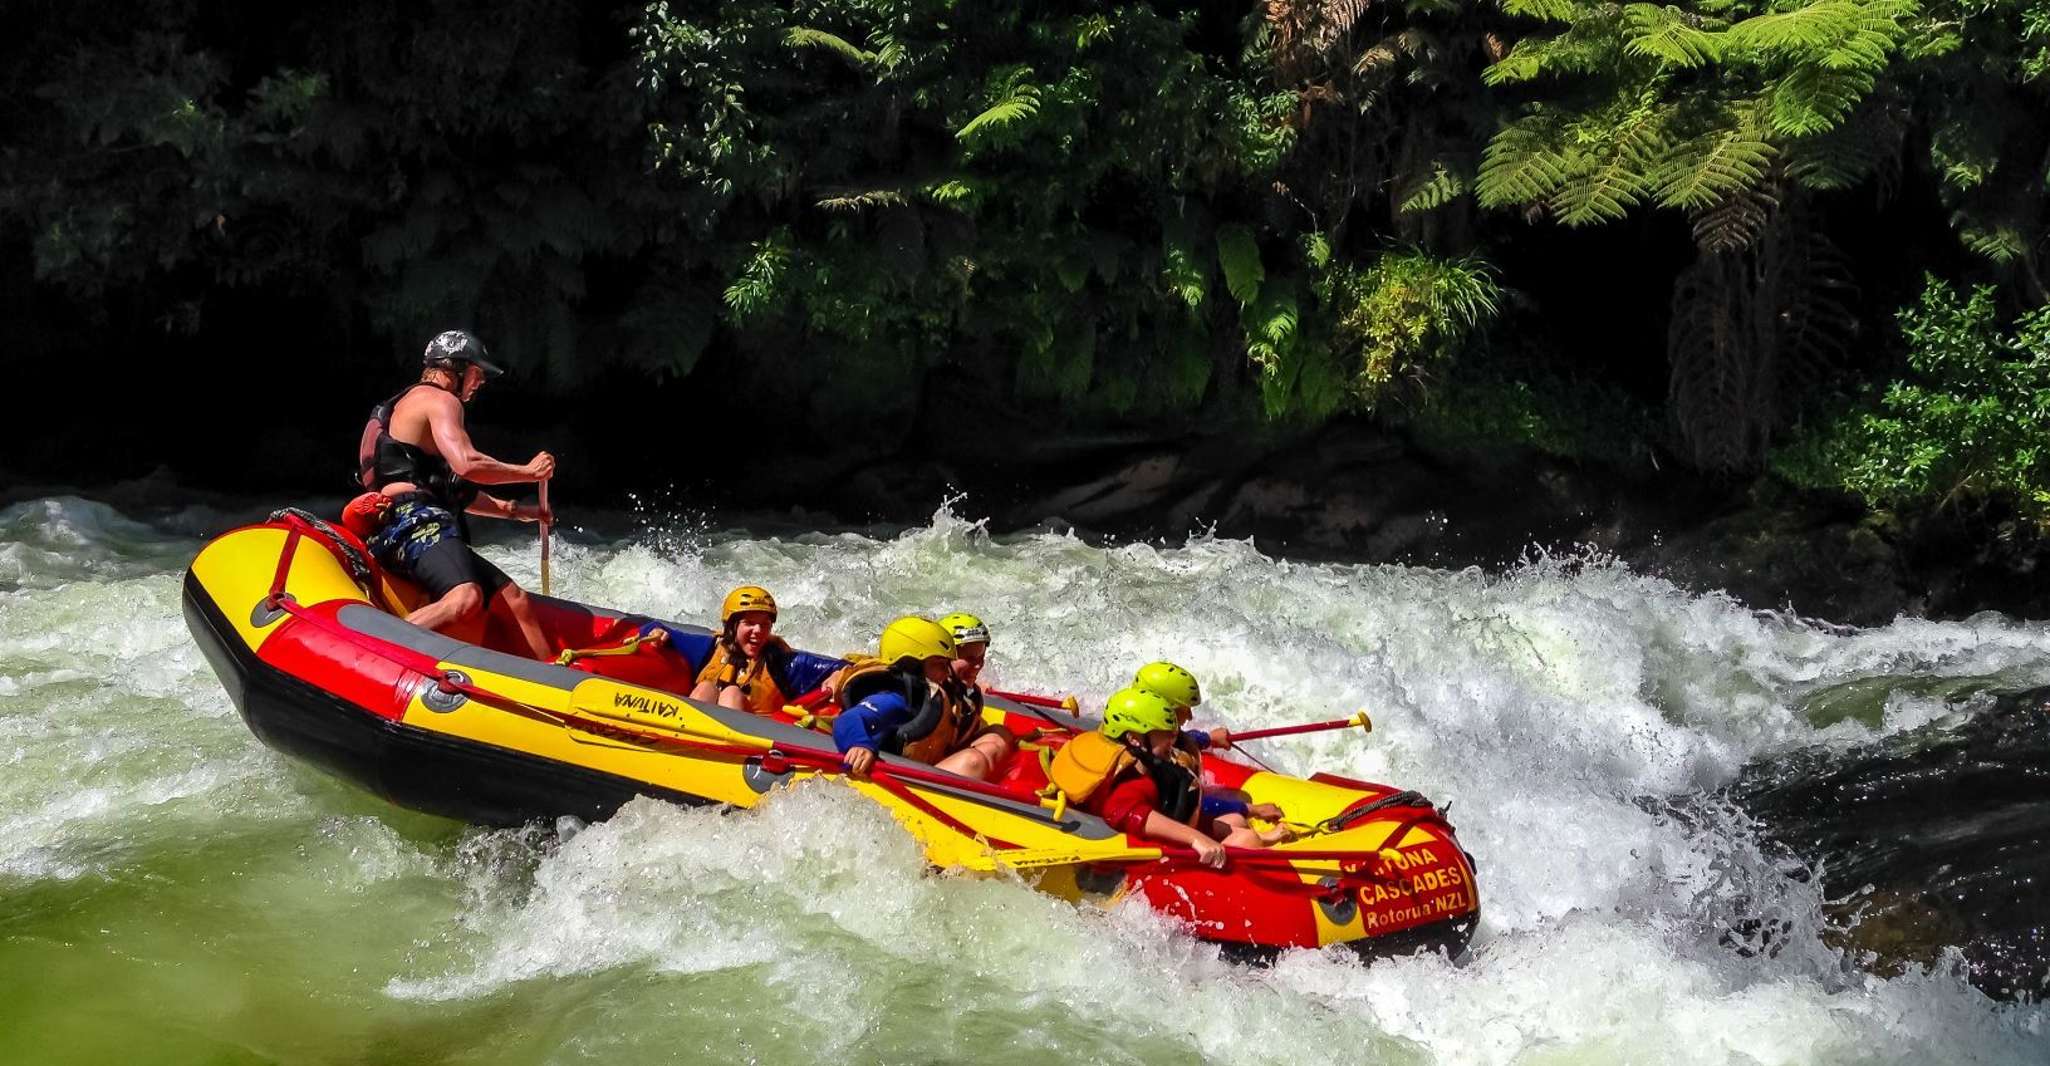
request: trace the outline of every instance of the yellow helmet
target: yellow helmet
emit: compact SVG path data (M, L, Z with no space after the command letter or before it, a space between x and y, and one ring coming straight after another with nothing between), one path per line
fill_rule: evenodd
M883 663L893 665L904 659L923 660L936 657L950 659L954 657L956 646L952 633L938 623L920 616L904 616L893 621L883 630L879 642L879 658Z
M1100 732L1114 740L1132 733L1146 733L1179 728L1175 709L1158 695L1141 687L1131 686L1114 693L1107 701Z
M1201 704L1202 698L1198 681L1192 673L1173 663L1158 661L1142 666L1135 675L1134 686L1157 695L1171 706L1181 708L1191 708Z
M745 585L734 589L724 599L721 610L721 625L728 625L736 615L754 611L767 612L773 620L777 615L778 608L775 600L768 590L759 586Z
M987 644L991 641L990 631L984 622L977 616L963 612L955 612L947 615L939 619L939 624L950 631L957 646L980 643Z

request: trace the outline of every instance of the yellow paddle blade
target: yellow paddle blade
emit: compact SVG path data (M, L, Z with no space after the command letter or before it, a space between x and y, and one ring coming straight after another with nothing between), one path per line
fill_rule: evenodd
M1122 862L1155 860L1162 856L1158 848L1073 848L1027 848L989 851L958 864L964 869L980 872L994 872L1000 869L1026 870L1096 862Z
M627 685L602 677L594 677L578 684L570 695L570 709L575 714L617 722L656 732L675 734L701 740L768 750L773 745L765 739L733 729L674 695L643 687Z
M1363 732L1372 733L1373 725L1367 711L1363 709L1358 712L1355 718L1355 722L1362 728Z

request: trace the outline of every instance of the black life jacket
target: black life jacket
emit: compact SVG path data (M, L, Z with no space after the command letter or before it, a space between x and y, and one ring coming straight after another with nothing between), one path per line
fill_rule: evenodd
M363 488L375 491L400 481L415 484L460 518L480 492L479 487L458 477L445 459L412 444L396 440L389 432L389 424L398 402L415 388L436 386L425 383L415 383L373 408L359 443L358 481Z
M1150 752L1139 752L1139 763L1155 784L1159 797L1158 808L1162 814L1175 821L1193 825L1201 804L1202 793L1199 777L1173 758L1161 759L1152 756Z
M940 687L932 684L918 671L900 672L879 662L856 666L845 677L838 695L841 707L851 707L867 697L888 691L900 692L913 712L912 719L884 739L883 750L891 754L903 755L927 762L934 762L950 753L961 731L963 705Z

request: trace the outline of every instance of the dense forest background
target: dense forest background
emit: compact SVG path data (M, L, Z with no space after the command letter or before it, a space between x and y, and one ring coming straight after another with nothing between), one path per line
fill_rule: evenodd
M1483 463L1524 454L1631 478L1827 495L1891 521L1942 513L2003 537L2036 537L2050 511L2050 263L2050 0L1706 0L1671 6L1555 0L1106 4L865 0L604 3L563 0L14 2L0 12L0 300L8 325L10 478L101 481L168 467L195 486L343 490L364 409L409 378L427 336L454 325L476 329L514 372L478 412L508 452L548 440L588 499L659 490L773 504L891 457L924 461L951 482L997 489L1006 472L1151 442L1295 457L1342 425Z

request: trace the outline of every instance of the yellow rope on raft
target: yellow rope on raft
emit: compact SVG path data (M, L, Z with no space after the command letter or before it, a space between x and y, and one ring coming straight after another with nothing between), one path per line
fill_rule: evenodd
M644 642L650 640L649 635L636 635L615 646L596 648L574 649L566 649L559 654L555 661L557 665L568 666L580 659L588 658L624 656L634 654Z

